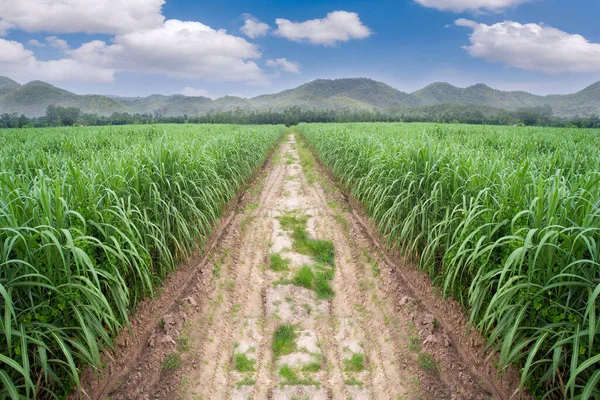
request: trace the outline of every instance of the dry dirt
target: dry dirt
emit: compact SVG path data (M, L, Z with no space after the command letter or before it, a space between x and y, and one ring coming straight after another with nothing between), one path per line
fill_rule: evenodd
M463 311L453 302L436 295L429 280L412 265L399 257L384 253L367 221L319 167L310 173L318 179L310 183L300 163L297 138L291 133L282 144L257 180L243 196L236 210L223 220L222 227L205 257L186 264L166 281L163 295L158 300L142 304L134 317L131 330L122 335L114 352L106 355L107 366L99 379L89 371L84 379L83 397L100 400L149 399L507 399L524 395L515 392L517 380L512 370L500 376L491 366L495 356L484 352L481 339L474 333L468 333ZM334 276L330 283L335 295L329 300L319 299L314 291L290 283L295 271L306 265L317 268L314 258L294 251L292 233L281 224L280 217L292 215L306 219L306 230L311 238L332 241L335 251ZM274 333L281 325L292 325L296 328L295 349L276 358L273 346ZM289 271L277 272L270 269L269 254L278 254L289 261ZM296 381L286 380L279 371L283 367L295 371ZM352 357L362 359L362 367L355 371L348 370ZM242 372L235 360L240 357L247 359L250 371Z

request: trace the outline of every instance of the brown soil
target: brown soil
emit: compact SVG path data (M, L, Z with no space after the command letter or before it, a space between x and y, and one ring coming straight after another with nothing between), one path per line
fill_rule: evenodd
M106 355L107 366L99 379L88 370L83 381L83 396L97 400L144 399L507 399L515 396L518 381L513 371L500 376L491 365L495 355L484 353L482 341L474 332L467 334L464 313L456 303L436 296L430 281L408 261L383 251L367 220L323 172L315 168L316 182L310 184L300 164L295 135L290 135L232 214L223 220L222 226L206 256L182 267L167 280L162 297L139 306L130 331L122 335L114 352ZM331 300L319 299L314 291L289 283L295 271L305 265L318 268L312 257L294 252L292 235L279 221L284 214L307 218L306 230L312 238L332 241L335 249L335 269L331 285L335 294ZM273 344L274 332L284 324L295 325L295 348L275 358ZM269 256L274 252L289 260L289 271L277 272L270 269ZM363 368L351 372L349 359L361 358ZM290 381L282 368L294 371L297 379ZM248 360L249 372L235 361L239 358Z

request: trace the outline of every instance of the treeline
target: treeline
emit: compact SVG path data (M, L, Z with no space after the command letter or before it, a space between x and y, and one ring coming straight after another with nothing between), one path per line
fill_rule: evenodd
M93 114L84 114L77 108L69 108L50 105L47 109L45 117L29 118L24 115L4 114L0 116L0 127L7 128L50 127L79 125L88 126L143 124L165 123L170 124L283 124L290 126L303 122L341 122L415 122L458 123L486 125L515 125L561 127L600 128L600 116L594 115L564 119L554 116L550 106L519 109L515 111L508 111L485 106L444 104L406 109L388 109L380 111L360 110L308 110L297 107L289 108L282 111L252 111L242 110L213 112L200 116L163 116L158 113L146 114L114 113L110 116L100 116Z

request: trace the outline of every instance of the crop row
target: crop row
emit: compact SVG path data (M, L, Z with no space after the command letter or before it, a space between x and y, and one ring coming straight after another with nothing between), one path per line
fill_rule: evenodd
M46 398L64 396L78 380L80 368L86 365L99 366L102 347L113 345L111 340L128 322L128 314L142 298L151 295L168 272L173 270L183 258L202 248L223 208L258 170L283 133L283 126L246 127L222 125L218 126L168 126L109 128L78 128L0 131L0 351L0 398Z
M300 130L321 160L363 205L391 246L413 256L447 295L455 296L470 312L470 319L489 339L489 344L498 348L502 365L517 365L522 372L522 381L537 398L600 398L600 392L600 166L600 131L594 130L541 129L420 124L300 124Z

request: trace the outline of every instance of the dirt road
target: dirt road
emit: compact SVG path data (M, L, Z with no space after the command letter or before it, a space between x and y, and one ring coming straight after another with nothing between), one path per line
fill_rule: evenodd
M318 399L506 399L511 391L502 387L484 362L477 359L476 350L481 343L474 343L464 335L464 320L453 320L442 300L408 287L395 269L378 250L340 192L318 167L307 149L299 144L295 135L290 134L280 146L262 175L246 194L205 261L185 267L166 283L165 295L156 304L144 306L131 334L121 340L102 380L87 384L86 393L93 399Z

